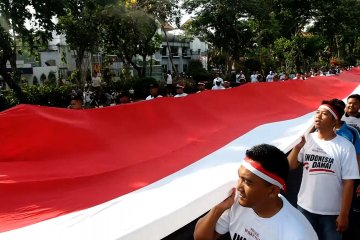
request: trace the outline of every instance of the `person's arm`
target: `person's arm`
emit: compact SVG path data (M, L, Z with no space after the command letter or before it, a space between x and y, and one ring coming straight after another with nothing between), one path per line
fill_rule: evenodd
M343 183L342 201L341 206L340 213L336 220L336 230L340 232L342 232L346 231L348 227L348 223L349 213L351 205L353 192L354 184L354 180L350 179L346 179L342 181L344 182Z
M301 149L305 144L306 143L305 138L306 137L302 136L300 143L299 143L294 147L290 153L287 158L288 158L289 165L290 169L296 169L299 165L298 159L298 155Z
M215 227L218 220L223 213L233 205L236 190L232 188L232 192L231 195L222 202L210 210L204 217L200 218L196 224L194 232L194 239L197 240L214 240L220 237L222 235L215 231Z

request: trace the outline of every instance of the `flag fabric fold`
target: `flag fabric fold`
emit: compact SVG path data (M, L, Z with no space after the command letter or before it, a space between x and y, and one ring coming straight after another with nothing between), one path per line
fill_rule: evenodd
M0 239L160 239L203 213L224 196L236 179L236 171L247 148L258 143L272 143L287 151L294 144L298 137L310 124L313 112L323 99L344 98L356 91L360 80L360 70L355 68L337 76L329 77L315 77L304 81L292 80L285 82L248 84L223 91L207 91L182 98L163 98L104 108L79 111L27 105L20 105L0 113L0 191L2 195L0 202Z

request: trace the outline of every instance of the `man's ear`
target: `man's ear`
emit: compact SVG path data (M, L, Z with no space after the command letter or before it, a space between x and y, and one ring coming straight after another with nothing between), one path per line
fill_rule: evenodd
M269 189L269 197L272 198L277 198L279 193L281 192L281 190L278 186L272 185L271 185Z

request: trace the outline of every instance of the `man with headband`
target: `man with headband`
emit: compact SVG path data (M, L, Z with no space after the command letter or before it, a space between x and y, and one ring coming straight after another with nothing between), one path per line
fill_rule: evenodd
M355 149L351 142L335 133L335 127L337 122L341 119L344 109L333 101L323 101L315 114L314 121L314 125L317 131L302 137L301 142L294 147L288 157L290 168L295 169L301 162L303 165L303 174L301 186L298 195L298 209L305 215L312 225L317 233L320 239L327 240L342 240L342 233L348 228L348 220L354 184L354 179L359 179L359 173Z
M230 196L210 210L206 215L199 219L196 225L194 235L194 240L209 239L217 239L222 235L229 232L232 239L239 240L249 239L262 240L314 240L318 239L316 234L312 227L305 217L286 200L280 193L281 189L286 190L285 182L287 178L289 167L287 160L286 155L276 147L265 144L255 146L246 152L246 157L242 162L238 171L239 179L236 187Z

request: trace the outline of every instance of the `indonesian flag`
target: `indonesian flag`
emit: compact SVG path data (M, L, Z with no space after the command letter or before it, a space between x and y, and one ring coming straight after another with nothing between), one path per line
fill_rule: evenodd
M26 105L20 105L0 113L0 240L70 240L160 239L187 224L224 199L237 180L237 171L244 156L244 151L257 144L266 143L275 145L287 153L312 124L313 113L324 99L338 98L345 99L349 95L359 91L360 69L355 68L337 76L327 77L316 77L305 80L290 80L286 82L255 83L221 91L207 91L182 98L163 98L104 108L85 110L73 110Z

